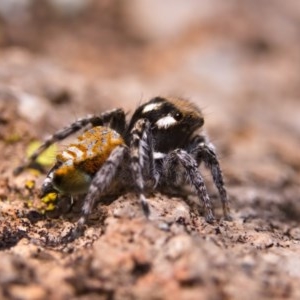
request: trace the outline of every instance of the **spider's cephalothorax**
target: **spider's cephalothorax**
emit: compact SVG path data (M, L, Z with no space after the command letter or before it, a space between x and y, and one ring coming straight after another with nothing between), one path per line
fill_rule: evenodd
M220 194L225 218L230 219L228 200L221 171L214 147L203 134L199 132L204 123L203 115L195 105L185 99L156 97L136 109L129 122L126 124L124 111L120 109L105 112L97 116L90 116L78 120L67 127L57 132L45 141L37 151L31 156L27 162L16 169L15 174L19 173L34 162L41 153L52 144L65 138L83 129L84 133L78 137L77 142L69 145L65 150L58 154L56 163L49 172L42 187L42 195L55 191L62 194L72 195L79 194L85 195L81 218L79 219L77 229L73 232L72 237L78 235L78 229L82 227L91 211L95 201L105 194L114 182L118 180L133 187L137 193L145 215L148 217L150 212L148 204L144 194L145 189L154 189L169 185L174 187L179 186L188 182L195 190L198 196L204 205L206 220L211 223L214 219L210 199L203 180L198 168L202 161L210 169L215 184Z
M127 130L129 135L132 129L138 120L143 119L147 120L151 125L151 133L155 142L154 145L154 151L166 153L177 148L181 148L185 147L190 139L192 134L204 124L204 120L200 110L193 104L185 100L178 98L166 98L156 97L147 103L139 107L135 112L132 117Z

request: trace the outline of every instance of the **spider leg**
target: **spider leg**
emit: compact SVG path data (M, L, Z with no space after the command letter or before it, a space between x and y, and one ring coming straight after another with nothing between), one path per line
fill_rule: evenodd
M180 149L176 149L168 154L164 159L163 167L164 173L166 177L170 176L170 169L172 173L173 165L179 162L183 167L188 179L190 183L195 189L199 198L203 201L205 210L205 218L207 222L212 223L215 219L212 211L211 202L203 178L200 173L198 169L198 165L196 161L187 151Z
M152 186L155 189L159 181L160 175L160 173L156 165L155 161L157 160L157 155L160 159L163 154L156 152L154 152L153 137L150 127L150 124L147 120L145 127L145 129L142 136L141 143L141 147L143 147L142 155L143 163L143 168L145 172L147 177L151 180Z
M155 170L155 164L153 154L153 147L152 142L153 140L151 135L150 124L146 119L140 119L135 125L131 131L130 150L131 164L131 168L135 182L136 188L137 193L144 213L147 218L149 217L150 211L148 203L144 194L145 183L144 179L144 175L150 176L150 179L154 180L154 185L156 185L158 179L157 177L157 173Z
M76 225L66 236L62 238L62 242L70 242L74 240L81 235L84 227L84 225L93 208L94 204L110 185L116 174L118 168L121 164L128 149L127 147L122 145L115 148L111 153L109 157L103 165L95 175L92 181L87 194L84 200L82 210L82 214Z
M125 126L125 114L123 110L119 109L115 109L101 114L98 116L94 115L88 116L84 118L79 119L66 127L58 131L44 141L42 145L22 164L16 168L13 172L15 176L18 175L35 162L39 155L43 152L50 146L56 142L61 141L80 130L85 128L89 125L93 126L97 126L104 125L108 123L112 123L113 129L120 130L124 130Z
M201 139L202 141L195 146L190 150L190 154L194 157L199 165L203 161L205 165L210 171L212 175L213 180L219 192L222 204L223 209L223 213L226 220L232 220L230 213L229 203L224 183L222 172L213 144L206 141L204 142L202 137Z
M48 172L48 173L42 185L41 190L39 196L41 198L52 192L56 192L58 191L54 188L53 181L53 176L54 172L60 165L60 163L56 163Z

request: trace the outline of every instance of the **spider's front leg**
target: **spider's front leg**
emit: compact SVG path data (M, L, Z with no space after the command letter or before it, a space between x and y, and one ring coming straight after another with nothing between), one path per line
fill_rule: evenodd
M211 202L203 178L200 173L198 169L198 165L196 161L187 151L180 149L176 149L168 154L164 159L163 164L163 175L167 180L170 175L170 171L174 175L174 166L178 163L180 163L186 173L187 178L192 186L194 187L199 198L203 201L205 210L205 218L208 223L213 223L215 219L212 211Z
M81 216L76 225L66 236L62 238L61 242L65 243L70 242L74 240L81 235L86 221L92 210L95 202L99 199L111 184L116 175L118 168L124 160L126 154L128 154L128 147L124 145L120 145L113 150L108 158L103 165L95 175L92 181L85 198L83 203L82 212Z
M155 167L153 148L153 140L150 127L151 125L149 121L145 119L139 119L136 123L130 133L130 146L131 168L135 182L135 187L144 213L147 218L149 217L150 211L148 203L144 194L145 182L144 176L153 181L155 186L157 182L158 178L158 174Z
M66 127L58 131L44 141L40 147L22 164L14 169L14 175L18 175L33 164L40 155L43 152L49 147L56 142L61 141L73 134L81 130L87 129L89 125L92 126L110 125L110 127L121 133L124 131L125 125L125 112L121 109L115 109L110 111L102 113L99 116L95 115L88 116L84 118L79 119Z
M222 173L215 149L215 147L209 142L208 142L204 136L196 136L193 141L191 146L189 152L195 159L199 165L203 161L205 165L210 171L212 175L213 180L219 192L222 204L223 209L223 213L226 220L232 220L230 213L230 209L227 194L225 187Z

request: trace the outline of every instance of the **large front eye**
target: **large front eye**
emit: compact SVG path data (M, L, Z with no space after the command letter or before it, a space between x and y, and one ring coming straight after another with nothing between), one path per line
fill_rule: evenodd
M175 113L174 117L176 121L180 121L181 120L183 116L181 112L179 112L179 111Z

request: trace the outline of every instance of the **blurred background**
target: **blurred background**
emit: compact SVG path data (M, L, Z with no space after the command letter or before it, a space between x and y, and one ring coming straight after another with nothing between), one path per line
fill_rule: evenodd
M176 95L189 98L201 107L206 117L206 127L213 141L218 147L228 179L232 184L247 182L274 187L282 187L299 181L300 165L299 143L300 129L299 106L300 88L300 2L296 0L283 1L253 0L200 0L164 0L12 0L0 0L0 96L3 101L16 101L19 115L35 125L36 132L41 137L87 113L96 113L112 107L123 107L130 113L142 102L156 95Z

